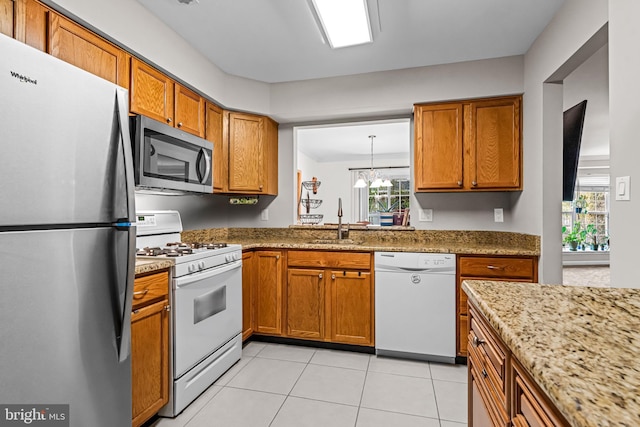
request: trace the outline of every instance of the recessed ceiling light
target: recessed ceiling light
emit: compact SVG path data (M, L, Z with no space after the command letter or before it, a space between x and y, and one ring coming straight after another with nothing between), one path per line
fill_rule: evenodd
M313 6L326 38L332 48L337 48L358 45L372 42L372 37L366 0L310 0Z

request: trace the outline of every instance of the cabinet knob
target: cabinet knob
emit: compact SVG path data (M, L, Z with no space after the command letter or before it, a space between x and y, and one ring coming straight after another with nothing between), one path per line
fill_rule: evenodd
M457 181L457 185L460 186L462 186L462 181Z
M477 347L480 345L485 343L485 340L481 339L476 336L474 336L472 341L474 346Z
M168 118L166 119L167 123L171 123L172 121L172 119L170 118Z
M331 279L335 280L336 277L335 274L332 274Z
M276 260L279 260L280 259L280 255L276 255Z
M164 308L164 310L168 312L170 311L171 307L170 305L165 305Z
M487 378L488 374L486 370L484 369L483 368L482 373L483 377L486 378Z
M181 126L182 128L183 123L181 122L179 122L177 126L180 128Z
M472 181L472 186L477 186L477 182L476 181Z
M259 190L262 191L263 189L263 185L259 185Z
M321 279L323 278L323 274L321 273L317 276Z

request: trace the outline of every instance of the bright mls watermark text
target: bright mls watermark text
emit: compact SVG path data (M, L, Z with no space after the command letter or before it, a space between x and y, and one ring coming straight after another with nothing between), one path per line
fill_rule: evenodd
M0 427L32 426L43 427L69 427L69 404L30 404L26 405L14 404L0 404Z

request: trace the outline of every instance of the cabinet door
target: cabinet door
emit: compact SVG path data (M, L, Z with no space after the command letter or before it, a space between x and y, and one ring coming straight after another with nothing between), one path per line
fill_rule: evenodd
M174 113L174 83L170 78L139 60L132 57L131 62L130 108L132 113L141 114L156 120L173 125Z
M264 129L263 135L264 139L263 150L264 148L264 158L263 171L264 187L261 194L278 195L278 123L265 116L263 119Z
M522 189L521 182L521 126L520 97L509 97L483 101L472 102L468 108L466 132L465 138L468 142L471 189L492 189L515 190Z
M324 270L304 269L290 269L288 271L287 291L286 330L286 335L291 337L315 339L323 339L325 335L325 301Z
M15 4L13 0L0 0L0 33L6 35L10 37L14 37L14 8Z
M93 33L65 18L55 13L50 13L49 40L49 53L54 56L102 78L123 87L128 88L129 82L128 56L125 51L109 43Z
M369 345L374 345L373 323L373 290L370 272L355 271L333 270L330 277L331 313L331 341L350 344Z
M196 93L179 84L175 84L175 127L200 137L205 138L205 102L203 98Z
M415 191L461 189L463 185L463 104L455 103L437 105L418 105L415 109L415 145L414 149L415 177Z
M229 191L243 193L262 193L264 188L263 177L264 150L263 145L263 121L261 117L252 115L237 113L229 113Z
M168 402L169 370L169 323L168 300L166 299L133 311L131 319L131 355L132 387L132 423L134 427L139 426L154 415L158 410Z
M243 341L250 337L253 332L254 319L253 298L253 290L255 271L253 261L253 252L244 252L242 255L242 297L243 301L242 312L242 320Z
M47 35L51 11L35 0L18 0L14 2L15 6L15 38L20 41L43 52L48 52L49 44Z
M228 123L228 112L225 113L221 108L214 104L206 102L205 133L205 137L214 144L213 155L213 188L214 192L224 192L228 191L228 138L225 128Z
M255 332L269 334L278 335L282 334L282 312L283 262L282 253L279 251L258 251L254 253L254 263L257 275L256 284L254 288L255 296L255 311L256 321Z

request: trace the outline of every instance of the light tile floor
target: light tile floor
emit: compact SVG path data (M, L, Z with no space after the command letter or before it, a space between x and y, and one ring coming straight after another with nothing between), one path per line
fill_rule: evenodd
M161 418L152 423L153 427L407 427L462 427L467 425L467 371L464 365L452 365L385 358L360 353L256 342L251 342L244 347L242 359L175 419Z

